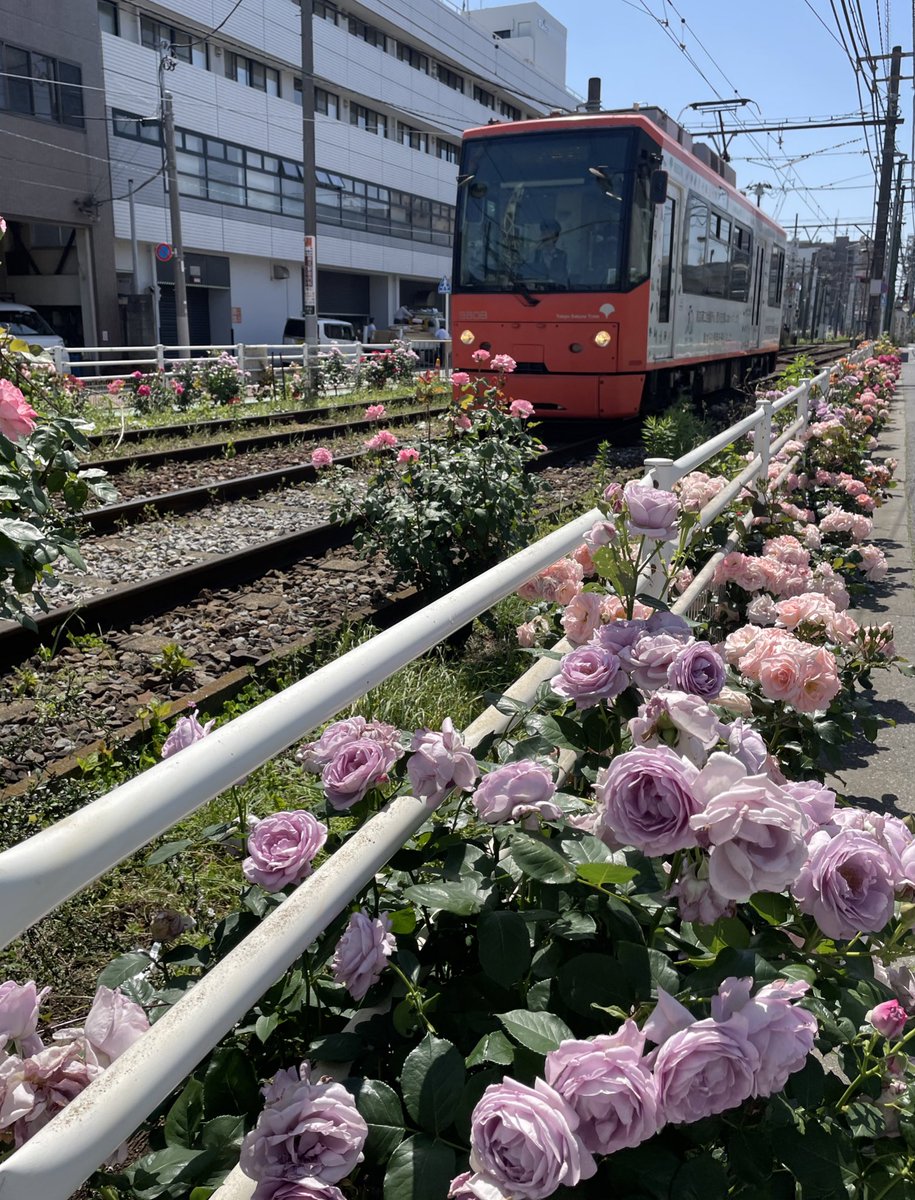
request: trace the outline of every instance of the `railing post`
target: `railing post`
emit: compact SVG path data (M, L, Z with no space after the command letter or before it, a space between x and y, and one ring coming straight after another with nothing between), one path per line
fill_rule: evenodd
M809 380L803 383L801 393L797 402L797 409L798 417L802 419L805 429L809 421L809 407L811 384Z
M236 357L239 371L244 375L246 368L246 346L242 343L238 343L236 346Z
M155 346L156 354L157 370L164 370L165 366L165 347L162 343Z
M773 407L771 401L759 399L756 404L757 410L761 415L754 434L754 450L761 459L760 477L764 484L767 479L770 456L770 447L772 439L772 427Z
M64 374L64 365L63 361L64 351L64 347L60 346L52 346L51 353L56 372L61 375Z
M668 541L662 545L658 559L654 561L650 574L641 590L644 594L662 599L669 573L669 566L674 550L673 545ZM672 458L645 458L644 463L647 472L651 475L654 488L671 492L680 475Z

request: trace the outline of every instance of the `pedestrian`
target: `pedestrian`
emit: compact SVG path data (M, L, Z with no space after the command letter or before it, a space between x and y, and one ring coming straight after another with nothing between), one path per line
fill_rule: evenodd
M412 321L413 313L406 305L402 305L394 312L394 323L398 325L404 325Z
M443 341L450 340L450 335L444 325L441 325L436 332L435 336L437 340Z
M371 344L377 331L373 316L369 316L368 321L363 328L363 344Z

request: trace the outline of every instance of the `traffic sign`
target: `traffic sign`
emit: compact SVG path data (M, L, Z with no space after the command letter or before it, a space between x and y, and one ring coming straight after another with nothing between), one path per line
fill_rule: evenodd
M446 276L439 281L437 290L439 295L447 295L451 293L452 289L450 278Z
M170 261L173 256L173 249L168 243L159 243L155 249L155 255L157 260L164 263Z

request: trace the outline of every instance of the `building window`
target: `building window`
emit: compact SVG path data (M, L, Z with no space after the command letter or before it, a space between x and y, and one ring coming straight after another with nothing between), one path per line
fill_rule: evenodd
M436 75L439 81L446 86L462 93L464 90L464 80L462 76L441 63L436 63Z
M117 4L109 0L98 0L98 18L101 32L115 35L119 35L119 16Z
M329 2L329 0L313 0L312 9L314 15L331 22L336 25L339 22L340 14L335 4Z
M0 44L0 60L3 74L0 74L0 109L71 127L84 128L83 102L81 86L82 78L80 67L51 57L7 44Z
M419 70L427 74L430 74L430 62L428 56L412 46L408 44L398 41L396 47L396 55L399 60L406 63L415 69Z
M206 69L208 65L206 44L202 39L183 30L146 16L140 16L141 45L161 52L167 48L173 56L183 62Z
M474 83L473 88L473 99L481 105L494 111L496 107L496 99L493 93Z
M428 154L429 150L430 139L428 133L415 128L401 122L398 125L398 139L403 145L408 145L413 149L422 151Z
M319 113L335 119L339 119L339 98L336 94L319 87L315 87L314 94L314 108L316 113Z
M371 133L384 137L388 136L387 116L359 104L350 102L350 123Z
M437 157L451 163L457 163L459 159L459 147L442 138L438 138L436 144L436 151Z
M180 128L176 132L176 154L180 194L296 218L304 215L303 169L300 163ZM317 214L320 222L445 246L451 245L454 216L454 207L319 168L315 172ZM159 123L145 122L135 115L115 110L112 115L114 135L135 140L159 143Z
M275 69L262 63L231 51L225 51L225 73L227 78L274 96L280 96L279 72Z
M360 38L369 44L382 50L386 50L386 35L379 29L353 16L349 16L347 20L349 33Z
M512 33L511 29L503 29L505 30L494 31L492 36L496 39L510 39Z
M161 141L159 121L155 120L145 120L114 109L112 116L113 133L117 136L123 137L158 145Z
M513 105L503 100L499 105L500 114L510 121L518 121L522 119L522 114L520 109Z

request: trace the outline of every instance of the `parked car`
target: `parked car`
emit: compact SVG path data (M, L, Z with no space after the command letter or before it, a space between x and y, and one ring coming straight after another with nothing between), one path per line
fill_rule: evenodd
M50 358L50 350L55 347L64 347L65 343L38 312L29 306L12 302L0 302L0 327L4 328L11 335L27 342L30 346L37 345L49 353L41 356ZM64 371L69 370L69 357L64 354Z
M322 345L337 344L343 346L354 345L354 350L362 346L352 323L334 318L320 317L317 319L318 331L318 343ZM283 337L284 344L293 345L301 345L305 340L305 319L301 317L289 317L286 322Z

